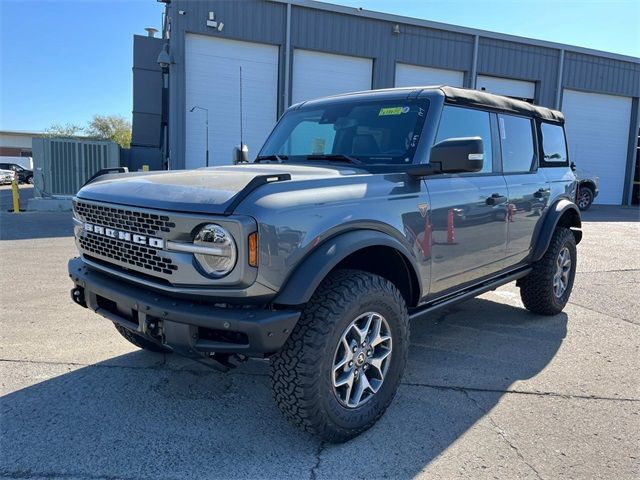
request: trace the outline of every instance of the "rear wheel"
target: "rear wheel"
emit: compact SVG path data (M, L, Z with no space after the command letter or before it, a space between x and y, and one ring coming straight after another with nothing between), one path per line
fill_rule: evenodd
M274 397L279 408L286 418L307 431L329 442L343 442L358 435L372 426L383 414L395 395L407 360L409 336L408 315L404 299L392 283L379 276L357 270L343 270L331 274L321 285L305 308L299 322L282 350L271 358L271 372Z
M565 227L560 227L555 230L549 246L545 254L539 261L534 263L532 272L517 283L520 287L521 298L525 307L532 312L544 315L554 315L561 312L568 301L573 285L576 268L577 255L575 238L571 230Z
M578 195L577 204L581 211L587 210L591 205L593 201L594 197L594 192L590 187L586 186L580 186Z
M119 333L128 341L134 345L142 349L153 352L158 353L168 353L171 351L147 339L140 335L135 333L128 329L118 324L114 323L114 326Z

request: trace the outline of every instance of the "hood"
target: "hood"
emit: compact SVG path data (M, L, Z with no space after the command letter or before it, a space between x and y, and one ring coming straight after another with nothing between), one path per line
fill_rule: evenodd
M77 194L77 198L88 200L178 212L219 214L228 213L228 209L259 186L249 185L254 178L265 175L291 174L291 182L303 180L326 178L360 174L367 172L350 166L337 165L325 166L287 165L279 164L248 164L224 167L216 167L168 172L152 172L124 174L97 180L83 187Z

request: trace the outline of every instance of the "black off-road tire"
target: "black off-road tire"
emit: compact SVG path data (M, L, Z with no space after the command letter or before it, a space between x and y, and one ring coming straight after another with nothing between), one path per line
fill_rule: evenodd
M558 227L553 234L549 247L543 257L538 261L534 263L532 272L518 282L520 289L521 298L526 309L532 312L543 315L556 315L562 311L569 299L573 285L576 270L577 256L575 237L569 228L563 227ZM566 246L571 256L571 266L567 286L563 294L559 297L554 293L553 280L556 270L556 264L559 254Z
M372 426L383 414L395 395L406 365L409 343L409 319L404 299L396 287L389 281L379 276L358 270L340 270L329 275L318 288L304 310L298 323L283 348L271 358L270 367L274 397L279 408L286 418L303 429L329 442L338 443L346 441L360 434ZM360 314L374 311L382 314L387 321L392 339L392 351L388 368L381 387L367 402L355 408L347 408L340 403L333 388L332 377L334 359L337 346L344 331Z
M137 334L118 324L114 323L114 326L119 333L128 341L134 345L140 348L151 352L160 353L170 353L170 350L163 347Z

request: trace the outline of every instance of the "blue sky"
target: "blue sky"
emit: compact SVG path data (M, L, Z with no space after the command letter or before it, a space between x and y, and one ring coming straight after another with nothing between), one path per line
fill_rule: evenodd
M145 34L144 28L150 26L159 28L163 6L154 0L0 0L0 129L40 131L55 123L74 123L84 125L95 114L120 114L130 119L132 104L132 34ZM333 2L351 6L558 42L640 57L640 0L338 0Z

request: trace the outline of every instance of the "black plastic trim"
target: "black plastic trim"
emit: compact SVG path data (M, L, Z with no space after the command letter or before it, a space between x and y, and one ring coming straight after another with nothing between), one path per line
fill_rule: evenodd
M145 334L145 317L153 317L175 326L174 331L179 332L177 325L182 325L181 329L202 327L246 334L248 338L248 345L215 342L216 353L243 353L247 355L261 355L275 352L281 348L299 319L301 312L293 309L271 310L264 308L224 308L210 303L196 302L168 296L140 287L125 283L92 269L85 264L82 259L77 257L69 261L68 267L70 276L75 285L72 291L81 291L83 299L74 299L80 306L85 301L87 307L110 320L133 330L137 325L125 316L101 307L98 303L98 296L116 303L118 311L138 312L139 322L136 331L141 334ZM167 334L166 345L181 353L185 348L185 338L172 338ZM205 350L204 346L213 348L211 342L195 338L189 341L188 347L192 350Z

